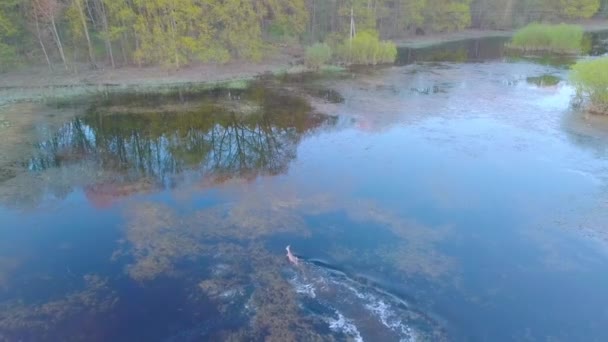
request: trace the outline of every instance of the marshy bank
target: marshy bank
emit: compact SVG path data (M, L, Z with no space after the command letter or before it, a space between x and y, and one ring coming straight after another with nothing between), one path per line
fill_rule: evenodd
M579 61L572 68L571 80L577 92L577 98L586 108L589 112L597 114L608 114L608 57L603 57L595 59Z
M238 61L225 64L209 64L182 68L176 71L160 67L130 67L114 69L86 70L86 68L77 73L66 73L59 71L50 74L46 68L33 68L1 74L0 83L0 104L15 102L43 101L47 99L60 98L65 99L73 96L90 95L102 95L109 92L134 91L160 91L181 86L187 87L196 86L210 88L248 81L262 75L308 72L304 65L305 49L292 49L280 50L277 54L258 63ZM515 31L467 30L461 32L445 34L430 34L405 41L396 40L398 51L395 64L402 65L418 62L449 61L455 62L472 61L481 61L509 56L504 47ZM608 26L602 21L582 24L586 32L587 45L592 48L590 55L601 55L607 51Z

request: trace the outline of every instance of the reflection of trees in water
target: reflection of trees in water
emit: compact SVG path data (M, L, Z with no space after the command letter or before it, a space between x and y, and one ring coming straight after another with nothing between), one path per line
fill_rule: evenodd
M508 38L498 37L489 37L491 38L472 39L454 42L445 43L438 46L419 48L400 48L397 64L401 65L412 64L418 62L461 62L494 59L500 58L504 56L504 45Z
M281 173L295 157L297 144L305 132L324 123L325 117L310 115L310 108L303 100L258 90L257 94L243 93L246 100L253 101L260 106L260 110L247 114L230 111L215 103L203 102L199 107L183 112L153 112L133 114L127 113L104 113L104 108L97 109L81 119L77 119L63 127L55 138L39 145L41 153L38 157L31 160L31 169L39 170L60 166L73 160L95 159L103 169L121 170L132 177L152 177L164 184L177 174L189 170L201 170L212 173L229 174L234 176Z
M27 167L34 172L45 172L51 169L64 169L70 165L79 165L86 161L94 166L85 171L97 185L88 187L87 195L99 196L104 203L106 197L125 195L125 185L129 191L150 190L150 186L173 186L183 178L201 176L216 180L238 177L249 179L261 175L275 175L284 172L296 155L297 146L305 133L330 121L328 116L313 113L306 100L260 86L241 91L215 91L204 93L175 96L165 96L155 99L148 96L123 96L93 105L87 114L63 126L52 139L38 144L38 152L35 157L29 160ZM105 179L100 186L99 179ZM134 186L138 181L144 184Z

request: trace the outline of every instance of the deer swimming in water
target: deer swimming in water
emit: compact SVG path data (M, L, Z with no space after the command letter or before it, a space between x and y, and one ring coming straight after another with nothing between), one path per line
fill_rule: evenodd
M298 265L299 261L297 257L291 253L290 246L289 244L286 248L287 253L287 257L289 261L295 265Z

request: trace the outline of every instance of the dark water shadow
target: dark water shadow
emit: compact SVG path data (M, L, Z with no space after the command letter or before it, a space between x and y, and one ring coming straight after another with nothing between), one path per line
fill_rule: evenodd
M397 65L405 65L423 62L477 62L502 58L505 54L505 44L509 38L499 37L492 37L490 38L473 39L446 43L435 46L420 48L402 48L398 50Z
M433 46L421 48L399 48L396 65L406 65L424 62L453 62L457 63L474 62L481 62L506 58L513 61L525 60L532 61L539 64L557 66L568 66L576 62L576 56L557 56L553 54L549 54L542 56L533 56L523 55L513 51L509 51L505 46L511 39L507 37L490 37L486 38L472 39L445 43ZM608 31L600 31L602 32L587 33L584 38L582 48L583 54L594 56L602 55L608 53Z

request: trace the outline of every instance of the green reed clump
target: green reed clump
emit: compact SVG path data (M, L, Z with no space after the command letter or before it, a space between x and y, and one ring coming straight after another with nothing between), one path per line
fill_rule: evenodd
M598 58L598 59L579 61L573 66L570 76L571 81L576 89L578 99L588 103L588 108L590 112L601 114L608 114L608 57Z
M513 49L528 52L554 53L567 54L575 54L580 53L583 47L583 41L584 31L582 27L577 25L561 24L557 25L541 24L530 24L525 27L517 31L513 37L511 42L508 46Z
M395 62L397 55L397 49L394 43L387 41L381 41L378 36L378 33L374 31L359 32L353 39L346 39L336 47L336 58L341 63L351 65L367 65L388 64Z
M305 63L307 67L317 70L324 66L330 61L332 57L332 53L331 48L328 44L324 43L316 43L306 49L305 58Z

